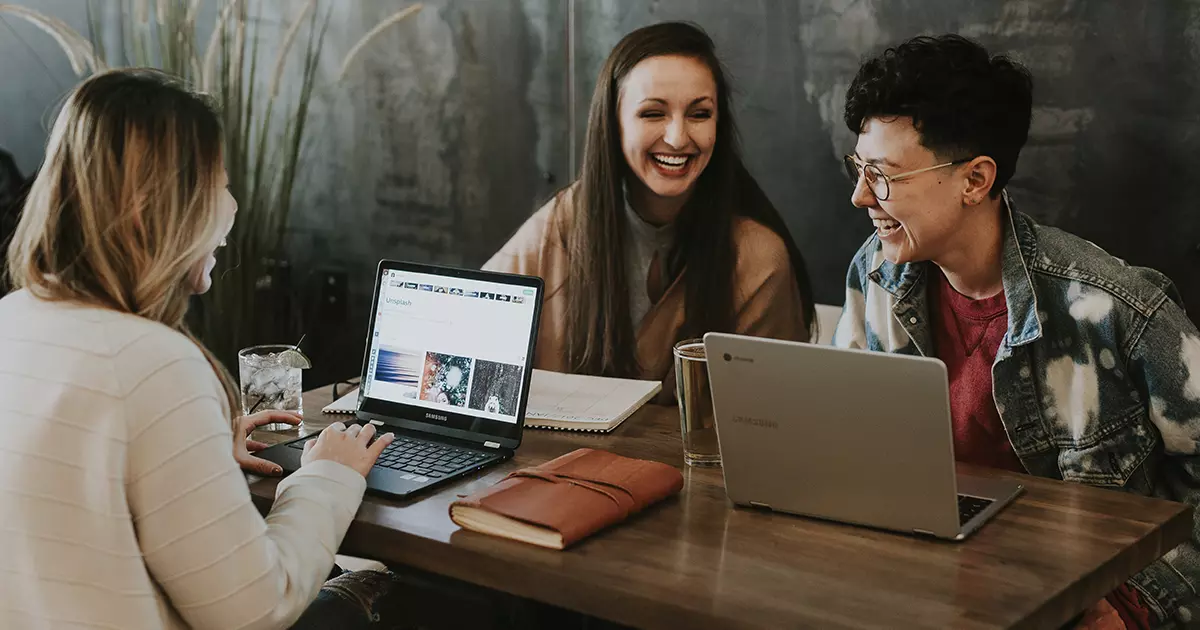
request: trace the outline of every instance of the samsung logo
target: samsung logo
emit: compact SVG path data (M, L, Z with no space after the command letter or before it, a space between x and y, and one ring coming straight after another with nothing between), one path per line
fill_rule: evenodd
M779 427L778 422L773 420L761 418L742 416L733 416L732 421L736 424L745 424L758 427L772 429L778 429Z
M449 420L446 415L443 415L431 413L426 413L425 416L428 419L437 420L445 422Z

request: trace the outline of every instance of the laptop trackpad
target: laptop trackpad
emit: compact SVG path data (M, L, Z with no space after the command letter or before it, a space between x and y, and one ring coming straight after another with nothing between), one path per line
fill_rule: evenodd
M255 454L256 456L280 465L287 474L300 469L304 443L308 440L299 440L294 442L277 444Z

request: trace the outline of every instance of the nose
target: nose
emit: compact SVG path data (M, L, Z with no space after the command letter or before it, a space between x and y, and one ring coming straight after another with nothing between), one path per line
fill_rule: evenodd
M668 123L664 132L664 142L674 150L682 150L687 144L687 135L684 122L680 117L672 117Z
M852 204L858 208L865 208L877 205L878 201L872 189L868 184L864 176L860 173L850 199Z

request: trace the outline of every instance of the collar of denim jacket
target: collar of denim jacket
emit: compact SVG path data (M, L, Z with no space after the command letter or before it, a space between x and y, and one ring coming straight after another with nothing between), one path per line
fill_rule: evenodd
M1036 249L1036 238L1032 220L1016 210L1006 189L1002 194L1005 228L1004 244L1002 250L1002 280L1008 311L1008 333L1005 338L1010 347L1025 345L1042 337L1042 328L1038 312L1037 299L1027 261L1032 260ZM916 290L923 291L930 262L925 262L897 265L882 258L880 265L869 274L870 279L901 302Z
M1035 259L1037 244L1034 222L1029 218L1015 209L1008 192L1004 191L1002 195L1007 220L1005 241L1002 256L1002 277L1008 310L1008 327L1007 342L1009 346L1016 347L1034 342L1042 337L1041 318L1028 262Z

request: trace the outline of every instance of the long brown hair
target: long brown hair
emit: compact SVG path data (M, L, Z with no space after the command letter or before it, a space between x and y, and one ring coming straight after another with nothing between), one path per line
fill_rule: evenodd
M220 118L208 100L162 72L148 69L121 69L90 77L70 94L51 131L44 164L35 179L7 253L8 275L14 289L24 288L43 300L79 302L135 315L166 325L190 337L207 357L223 387L231 415L237 415L237 391L228 372L187 330L184 320L192 290L187 281L190 270L209 253L211 244L226 226L216 210L223 161Z
M676 222L676 239L670 258L685 269L685 319L679 339L698 336L711 331L734 331L734 245L731 232L735 213L761 223L781 237L787 247L810 331L815 322L815 309L804 260L777 210L742 163L728 80L709 36L700 28L689 23L666 22L632 31L616 45L601 69L590 107L585 148L580 175L572 190L559 193L574 196L572 219L562 224L569 260L566 318L567 360L571 370L583 373L628 377L639 374L634 327L631 316L625 269L624 179L632 176L621 149L618 103L623 78L640 62L654 56L677 55L698 59L710 69L717 88L717 132L712 156Z

